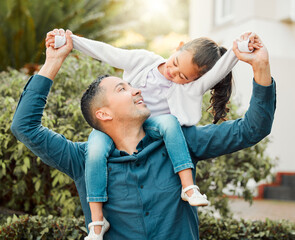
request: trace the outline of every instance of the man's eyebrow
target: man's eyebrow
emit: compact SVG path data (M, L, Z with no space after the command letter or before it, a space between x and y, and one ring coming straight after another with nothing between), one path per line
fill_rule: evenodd
M176 56L176 60L178 67L179 65L179 63L178 56ZM181 74L186 78L184 79L188 80L188 79L182 72Z
M129 83L121 82L117 84L114 88L114 90L118 89L116 88L120 86L125 86L127 84L131 87L133 86Z

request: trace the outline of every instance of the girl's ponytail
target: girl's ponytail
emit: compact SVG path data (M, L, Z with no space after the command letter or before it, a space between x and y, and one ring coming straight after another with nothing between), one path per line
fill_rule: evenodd
M232 91L232 73L231 71L228 75L212 88L210 92L212 96L211 95L210 101L211 105L208 109L212 108L212 112L214 117L213 123L216 124L220 119L224 121L226 120L225 118L228 112L229 112L229 108L227 106L227 102L228 104ZM221 57L227 50L226 49L226 48L220 46L219 49Z

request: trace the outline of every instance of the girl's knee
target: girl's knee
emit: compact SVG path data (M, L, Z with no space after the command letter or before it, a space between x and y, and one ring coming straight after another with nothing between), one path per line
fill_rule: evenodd
M181 129L181 127L176 117L170 114L164 114L166 115L162 115L150 118L144 123L144 127L146 131L151 132L159 132L161 136L168 132L177 130Z
M167 115L162 115L162 117L161 122L162 122L164 127L169 129L172 128L177 128L181 125L180 124L175 116L170 114L165 114Z
M93 129L88 137L88 141L91 140L96 141L103 138L102 135L102 133L100 131Z

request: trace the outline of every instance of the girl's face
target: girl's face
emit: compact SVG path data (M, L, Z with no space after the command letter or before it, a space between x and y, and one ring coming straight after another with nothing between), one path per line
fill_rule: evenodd
M185 84L191 82L195 80L199 77L199 70L197 65L192 62L192 60L193 56L191 52L184 50L182 51L178 51L171 55L163 67L163 73L162 73L165 77L167 79L178 84Z

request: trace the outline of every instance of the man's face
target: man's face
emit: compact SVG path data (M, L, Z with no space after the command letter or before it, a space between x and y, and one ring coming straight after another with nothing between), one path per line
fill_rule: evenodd
M141 95L141 91L139 89L133 88L130 84L123 80L119 78L115 77L108 77L103 79L100 85L105 89L105 96L107 100L107 107L110 113L113 120L117 120L121 121L124 120L128 120L132 121L137 120L144 122L150 115L150 111L145 104Z

